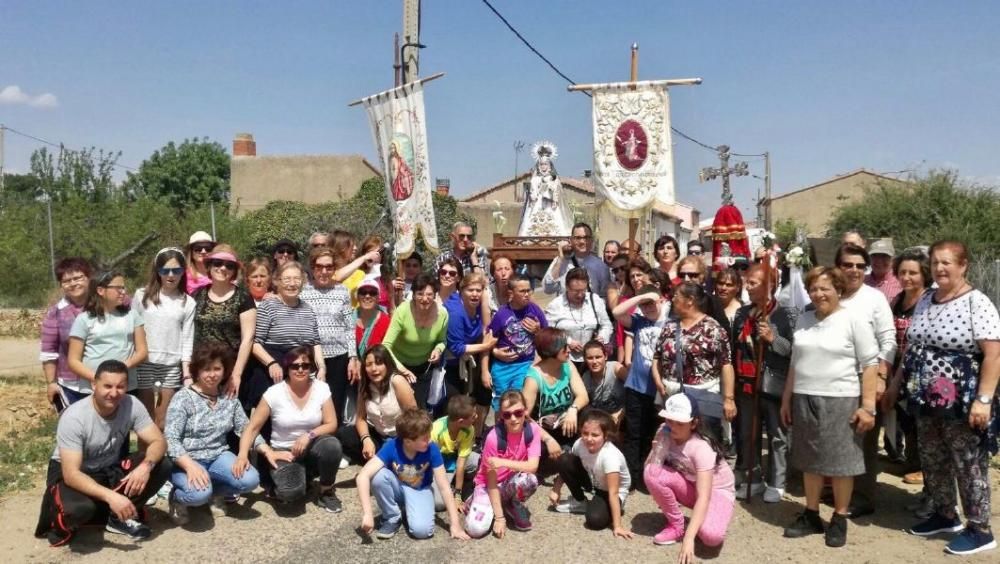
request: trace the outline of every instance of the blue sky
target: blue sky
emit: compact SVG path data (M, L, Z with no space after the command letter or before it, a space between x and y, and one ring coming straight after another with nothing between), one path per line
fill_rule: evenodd
M640 43L640 79L703 77L703 85L671 90L673 125L710 145L727 143L741 153L772 152L774 193L778 195L863 166L879 172L952 166L968 178L1000 185L1000 162L994 154L1000 123L996 94L1000 89L1000 6L993 2L854 1L814 2L547 1L495 0L494 5L546 56L578 83L628 79L630 43ZM3 0L0 4L0 91L16 85L0 98L0 122L25 132L74 147L93 146L124 151L120 162L134 166L168 141L204 135L229 147L235 132L253 132L260 154L362 153L374 162L374 150L364 111L346 103L392 86L392 33L402 27L400 0L301 2L144 2ZM450 178L457 196L509 179L514 169L513 142L550 139L560 147L559 173L576 176L591 166L590 98L565 91L566 83L522 45L479 0L423 0L421 75L444 70L449 75L427 87L426 98L432 176ZM677 199L695 204L708 217L719 204L719 184L698 184L698 169L717 164L713 153L675 136ZM6 146L8 170L24 172L36 143L8 133ZM762 180L746 178L733 181L736 199L749 215ZM764 163L749 158L752 172L762 177ZM518 168L527 170L529 157L523 153Z

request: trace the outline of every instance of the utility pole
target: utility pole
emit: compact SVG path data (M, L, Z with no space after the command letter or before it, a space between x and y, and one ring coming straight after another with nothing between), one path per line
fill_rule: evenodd
M2 198L5 190L4 181L4 150L5 126L0 122L0 198Z
M764 181L765 185L764 204L764 226L766 230L771 231L772 227L771 200L771 164L769 151L765 151L764 155L765 161L765 170Z
M400 54L402 69L401 85L416 79L419 75L419 50L425 46L419 43L420 23L420 0L403 0L403 35L405 42L400 49Z
M727 145L721 145L716 148L720 161L720 168L715 168L709 167L703 168L699 174L700 181L704 182L716 179L721 177L723 185L722 201L723 205L732 204L732 193L730 187L730 176L747 176L749 173L748 164L742 161L737 163L732 167L729 166L730 152L730 147Z

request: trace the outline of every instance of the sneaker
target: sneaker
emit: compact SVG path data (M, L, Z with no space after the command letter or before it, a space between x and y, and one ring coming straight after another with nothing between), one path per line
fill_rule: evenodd
M512 500L504 506L503 511L507 521L508 528L518 531L527 531L531 530L533 526L530 520L530 512L524 504L514 500Z
M172 495L168 499L169 513L169 517L173 523L179 526L186 525L189 521L189 515L187 506L185 506L177 502Z
M660 546L671 545L676 543L683 538L685 530L683 521L675 523L668 523L665 528L655 535L653 539L653 543Z
M234 495L229 495L222 497L225 503L230 505L234 504L238 502L241 496L240 494L232 494Z
M158 492L157 494L150 496L145 502L145 506L150 507L155 506L159 498Z
M164 499L168 499L168 497L173 488L172 483L168 481L158 490L157 495L158 497Z
M945 517L936 512L926 520L908 529L908 533L919 536L930 536L941 533L955 533L963 530L964 526L960 520L956 517L950 518Z
M796 519L791 526L784 529L784 536L787 538L798 538L813 534L822 534L825 530L823 522L819 515L818 511L813 511L807 509L797 515Z
M916 472L908 473L903 476L903 483L908 484L915 485L919 485L924 483L923 474L920 470Z
M750 493L751 497L758 496L765 492L766 486L761 482L755 482L750 487ZM745 483L736 488L735 496L737 500L745 500L747 497L747 488Z
M768 486L764 492L762 498L764 502L769 503L779 503L782 499L785 492L784 488L777 488Z
M375 531L375 536L380 539L390 539L394 537L401 527L402 522L398 521L393 523L380 519Z
M945 549L947 553L958 555L968 555L997 548L997 544L991 532L984 532L976 530L974 527L967 527L964 531L949 542Z
M106 530L111 533L123 535L134 541L139 541L147 539L151 536L151 532L150 528L141 522L135 519L130 519L122 521L112 515L108 519L106 525Z
M582 514L586 512L586 501L579 501L574 498L571 498L566 501L561 502L555 506L555 511L559 513Z
M340 513L342 510L342 504L333 489L321 492L315 501L315 505L331 513Z
M831 519L830 523L825 532L825 542L828 547L838 548L842 547L846 544L847 536L847 516L834 513Z
M226 503L223 497L219 496L213 496L210 505L211 514L215 517L223 517L228 515L228 509L230 504Z
M342 470L347 469L350 464L350 463L346 457L342 457L339 464L339 469Z

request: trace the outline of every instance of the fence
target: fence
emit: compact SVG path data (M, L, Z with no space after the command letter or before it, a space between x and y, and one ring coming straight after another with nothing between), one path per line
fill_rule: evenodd
M1000 258L996 259L985 257L973 257L970 264L967 276L972 285L987 295L996 306L1000 307Z

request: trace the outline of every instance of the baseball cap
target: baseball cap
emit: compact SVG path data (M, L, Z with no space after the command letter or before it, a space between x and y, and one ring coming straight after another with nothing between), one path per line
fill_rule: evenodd
M659 416L670 421L675 421L681 423L691 422L698 414L697 404L691 397L684 393L678 393L669 397L666 401L663 409L659 412Z
M869 255L883 254L891 257L895 256L895 252L893 242L891 238L883 238L875 241L871 244L868 250Z

